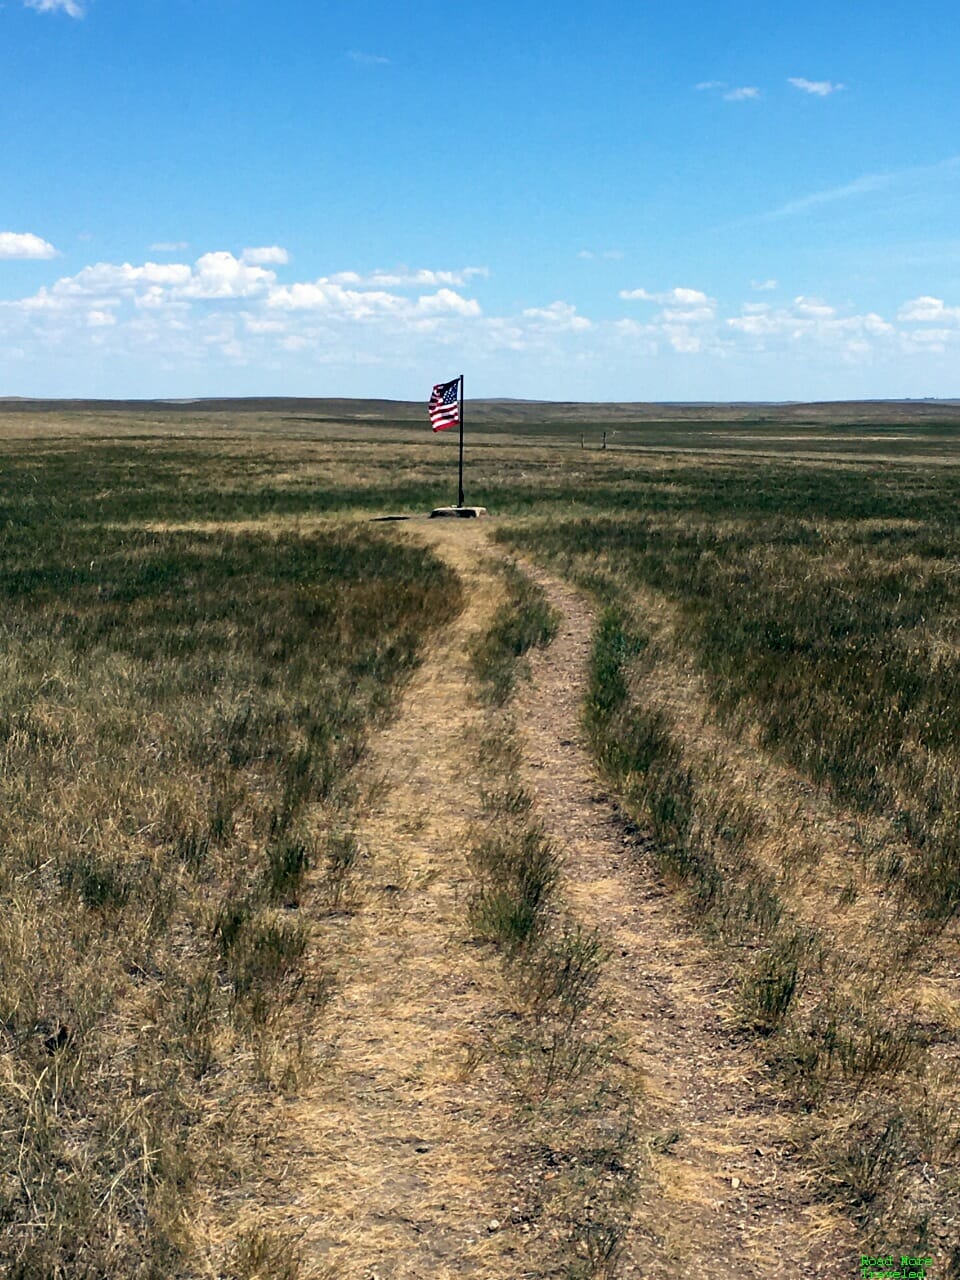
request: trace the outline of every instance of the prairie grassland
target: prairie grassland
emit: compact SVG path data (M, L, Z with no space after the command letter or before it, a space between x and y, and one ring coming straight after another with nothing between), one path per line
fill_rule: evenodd
M351 773L430 630L454 616L460 599L457 577L429 554L355 527L310 532L157 532L105 524L83 514L84 473L73 481L34 456L26 483L17 465L4 466L4 524L0 573L0 809L2 817L0 976L0 1254L6 1276L57 1277L285 1274L292 1265L289 1242L230 1230L255 1186L271 1176L269 1145L275 1099L315 1069L312 1041L337 972L336 944L324 921L342 910L353 861ZM130 456L129 486L156 462ZM160 521L168 514L158 501L149 514Z
M906 1247L934 1252L947 1275L960 1274L960 1239L954 1211L960 1192L960 1124L957 918L960 913L960 544L954 515L958 474L953 466L810 464L767 460L662 469L645 493L642 513L531 522L498 530L512 548L530 549L597 594L606 605L596 642L587 717L598 760L635 814L653 828L662 867L677 879L740 980L743 1025L766 1041L767 1058L798 1100L797 1142L828 1191L844 1200L864 1227Z
M450 499L456 452L399 409L339 410L293 407L3 409L0 422L2 824L0 978L3 1164L0 1174L0 1250L14 1277L68 1276L297 1273L289 1242L251 1233L220 1249L256 1177L267 1176L272 1100L312 1069L308 1045L337 974L335 933L325 926L357 893L351 772L427 632L459 608L457 579L428 554L359 526L361 516L423 511ZM604 608L587 711L596 754L627 811L656 833L661 858L740 984L743 1033L755 1036L796 1115L795 1147L824 1193L840 1197L863 1225L866 1251L925 1249L960 1276L955 1204L960 1195L960 947L960 773L959 412L946 406L618 411L489 405L467 440L467 498L512 521L496 534L595 591ZM510 759L487 761L490 829L515 817L523 853L538 853L523 796L510 790ZM589 987L593 954L581 935L547 931ZM493 704L508 699L514 667L477 651ZM210 1229L209 1257L197 1261L197 1239Z

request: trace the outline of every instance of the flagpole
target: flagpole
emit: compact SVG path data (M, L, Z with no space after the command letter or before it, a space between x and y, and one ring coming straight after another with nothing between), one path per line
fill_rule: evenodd
M463 508L464 504L463 475L464 424L464 378L462 373L459 378L460 386L460 400L459 425L460 429L459 450L459 472L458 495L458 508Z

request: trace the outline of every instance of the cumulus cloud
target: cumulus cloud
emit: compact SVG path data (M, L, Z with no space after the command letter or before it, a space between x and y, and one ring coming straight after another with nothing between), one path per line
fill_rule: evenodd
M188 248L190 243L186 241L164 241L154 243L149 246L149 251L154 252L179 252Z
M314 282L301 282L272 288L267 299L267 306L282 311L315 311L346 320L360 321L389 316L400 318L429 318L443 315L478 316L481 310L478 301L466 298L446 287L412 301L408 298L385 290L349 288L334 278L322 278ZM354 273L340 273L340 279Z
M930 296L921 296L903 304L898 313L898 317L901 321L924 323L953 323L960 322L960 307L946 306L943 300Z
M74 18L79 18L83 16L83 7L74 0L25 0L26 6L41 12L54 12L61 11Z
M32 233L18 233L6 231L0 233L0 259L49 259L57 256L57 250L47 241Z
M289 263L289 255L287 250L279 246L267 246L263 247L246 248L242 251L241 260L244 264L261 266L278 265L285 265Z
M275 273L259 266L250 265L227 251L205 253L198 259L190 279L178 292L185 297L209 299L247 297L256 294L264 294L277 278Z
M376 362L405 370L461 348L481 362L499 352L530 353L542 367L565 371L593 362L618 361L633 368L638 357L695 363L697 369L710 369L714 361L767 361L767 369L789 368L789 357L812 366L887 364L897 355L919 362L942 356L944 365L960 347L960 307L926 294L903 303L894 324L875 312L857 313L816 296L800 294L787 304L747 291L741 307L731 312L699 288L623 289L621 313L602 320L581 315L572 300L541 302L504 314L490 315L462 284L487 274L483 268L346 271L312 280L293 279L278 245L205 253L194 261L96 262L17 301L0 301L0 357L26 350L28 359L90 352L93 359L114 361L118 370L149 360L153 368L175 371L244 363L265 371L288 369L295 358L303 368ZM774 281L759 281L753 288L773 288Z
M418 312L429 315L444 314L456 314L462 316L479 316L481 312L480 304L475 300L463 297L451 289L443 288L434 294L421 296L417 301L416 306Z
M813 81L800 77L790 77L787 82L800 91L813 96L826 97L843 90L846 86L840 82L822 81Z
M348 289L329 279L321 279L315 282L299 282L286 286L277 286L271 289L266 299L268 307L291 311L321 311L356 320L398 311L409 301L384 291Z
M188 265L147 263L137 267L127 264L98 263L82 269L74 276L60 278L50 287L43 287L35 294L21 301L18 305L28 312L67 312L77 307L94 305L99 308L119 303L122 299L131 298L136 294L154 292L165 299L170 288L185 286L191 279L191 269Z
M359 287L390 288L457 286L465 285L471 278L488 276L488 269L484 267L468 267L454 271L449 270L411 269L401 267L393 271L378 270L366 275L350 271L334 273L329 279L332 283Z
M751 288L757 291L771 291L776 289L778 285L778 281L773 278L760 281L755 280L751 281Z
M800 296L788 307L774 308L764 304L744 305L741 316L726 318L725 327L745 340L756 350L780 349L784 347L808 346L828 350L832 356L844 361L860 362L889 347L898 337L895 327L874 312L841 316L834 307L820 301Z
M641 300L670 306L695 307L714 307L713 300L700 290L683 287L677 287L667 291L656 293L650 292L643 288L639 288L631 290L621 290L619 296L625 300Z
M577 314L576 307L569 303L560 300L541 308L528 308L522 312L523 317L550 328L581 332L593 327L588 319Z

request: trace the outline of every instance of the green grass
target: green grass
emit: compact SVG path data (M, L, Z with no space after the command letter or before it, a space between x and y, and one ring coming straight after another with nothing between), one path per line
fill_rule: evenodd
M533 647L546 647L556 636L559 620L540 587L512 563L503 561L502 567L507 587L507 598L498 610L489 629L474 639L470 654L472 671L477 682L481 700L490 705L503 707L514 693L518 673L523 673L522 657Z

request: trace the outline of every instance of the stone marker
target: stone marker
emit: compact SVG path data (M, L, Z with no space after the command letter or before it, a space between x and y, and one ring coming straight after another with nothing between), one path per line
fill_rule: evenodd
M430 518L447 517L472 518L487 515L487 509L483 507L469 506L457 507L449 506L434 509L430 514Z

